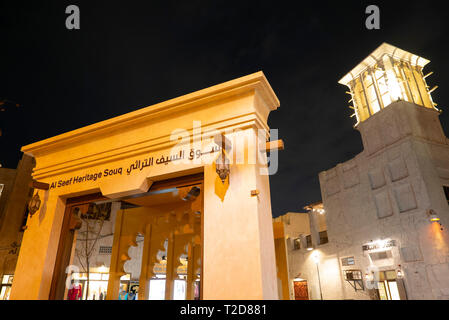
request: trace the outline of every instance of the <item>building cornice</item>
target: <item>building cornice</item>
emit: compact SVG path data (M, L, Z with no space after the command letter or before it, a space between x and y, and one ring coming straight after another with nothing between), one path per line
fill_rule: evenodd
M346 85L355 78L368 68L372 67L381 60L384 55L386 54L400 60L409 62L413 65L417 65L423 67L431 61L411 53L384 42L361 62L348 73L338 81L339 84Z
M35 156L39 153L45 152L62 147L75 141L88 140L110 133L116 132L156 118L163 117L173 113L182 112L188 113L190 108L193 111L195 107L214 102L234 96L252 93L260 95L265 102L270 111L278 108L280 103L278 99L262 71L261 71L229 81L172 99L125 114L87 126L31 144L22 147L21 151L27 154Z

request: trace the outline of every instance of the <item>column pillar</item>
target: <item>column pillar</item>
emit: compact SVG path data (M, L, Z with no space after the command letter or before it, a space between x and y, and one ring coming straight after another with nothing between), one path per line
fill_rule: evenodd
M58 194L47 191L39 193L42 201L40 210L27 220L27 228L24 233L15 272L14 280L12 285L10 299L13 300L45 300L49 299L50 290L62 227L65 209L65 200L61 199Z
M141 272L139 282L139 289L138 300L148 300L149 296L149 282L153 274L152 270L151 257L151 247L152 225L148 223L145 228L143 251L141 268Z
M279 291L280 294L279 299L286 300L290 300L290 288L288 272L287 251L286 245L286 241L284 237L275 239L276 260L277 266L277 277L280 279L282 286Z
M124 273L119 266L123 266L122 260L120 256L120 249L122 228L123 226L124 214L123 210L118 210L116 216L115 227L113 240L113 244L110 265L108 285L107 289L106 300L117 300L119 295L120 285L120 277L124 275Z
M165 300L172 300L173 298L173 279L174 257L174 247L175 243L174 238L174 233L172 232L171 231L168 237L167 256L166 278L165 291Z
M203 299L247 299L278 299L275 254L269 184L269 176L260 172L267 166L258 163L252 164L246 163L238 164L234 163L230 165L229 186L222 200L215 192L216 183L221 183L213 165L204 165L204 187L203 248L203 268L202 273ZM234 134L233 146L237 146L237 142L245 147L245 160L257 136L255 130L251 128ZM258 190L258 195L252 195L252 190ZM230 134L227 139L233 139Z
M202 253L201 244L199 238L197 243L196 240L193 249L194 262L193 263L193 285L197 278L197 274L200 273L199 292L200 299L203 299L201 290L202 282L201 266L202 260ZM192 299L194 299L195 295L195 291L193 291L193 295Z
M320 239L319 234L319 223L317 214L315 211L311 210L310 212L309 210L310 230L311 234L312 242L313 247L316 248L319 244Z
M186 300L193 300L194 298L194 290L193 285L195 280L194 263L195 256L194 255L194 247L192 242L191 241L188 245L188 263L187 268L186 289Z

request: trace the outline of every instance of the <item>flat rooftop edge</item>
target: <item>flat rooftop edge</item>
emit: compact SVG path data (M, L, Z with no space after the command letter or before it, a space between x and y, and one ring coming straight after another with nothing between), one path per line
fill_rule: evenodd
M177 108L187 104L191 104L197 102L201 104L202 100L212 97L217 100L222 96L224 97L240 89L244 90L248 90L258 89L267 102L270 109L274 110L279 107L280 102L262 71L259 71L254 73L212 86L149 106L83 127L33 143L23 146L20 150L25 153L30 153L34 150L45 148L73 138L86 136L100 130L114 129L119 126L125 126L135 120L147 116Z
M361 62L348 73L344 76L338 81L339 84L346 85L352 80L369 67L371 67L375 64L381 59L383 55L387 54L401 60L409 61L413 65L418 65L423 67L431 61L417 55L401 49L385 42L378 47Z

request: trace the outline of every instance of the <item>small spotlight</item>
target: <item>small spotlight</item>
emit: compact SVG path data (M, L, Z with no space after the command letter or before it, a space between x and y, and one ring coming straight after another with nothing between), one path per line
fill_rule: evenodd
M185 201L190 201L194 200L199 196L200 192L200 188L199 188L195 186L191 188L191 189L183 199Z
M432 222L439 222L440 220L440 219L436 212L432 209L431 209L427 211L427 213L429 217L429 221Z

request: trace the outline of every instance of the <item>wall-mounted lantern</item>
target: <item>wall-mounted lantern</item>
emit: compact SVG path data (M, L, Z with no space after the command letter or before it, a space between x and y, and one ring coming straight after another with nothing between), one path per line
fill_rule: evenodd
M442 225L440 221L440 217L438 215L433 209L429 209L428 211L427 209L427 214L431 223L437 222L440 226L440 230L444 230L443 229Z
M39 210L41 203L40 197L39 196L39 192L37 192L32 198L28 205L28 208L30 216L31 217Z
M427 213L429 217L429 221L432 222L439 222L440 220L439 216L437 214L433 209L429 209L427 212Z
M221 152L219 156L217 158L215 162L216 166L216 171L222 182L223 184L228 176L229 176L230 172L230 162L228 158L226 157L226 153L230 151L231 147L231 142L222 134L214 136L214 142L221 148Z
M39 196L39 190L32 198L29 203L28 206L29 213L31 218L37 211L38 211L42 202ZM49 190L49 184L36 181L37 180L32 180L29 185L29 187L40 190Z
M401 266L402 265L398 265L397 273L397 277L398 279L402 279L403 277L403 272Z
M296 282L297 281L305 281L305 279L301 278L301 273L298 273L294 279L292 280Z
M220 178L223 184L230 173L230 163L226 156L225 156L224 152L222 152L216 161L216 171Z

